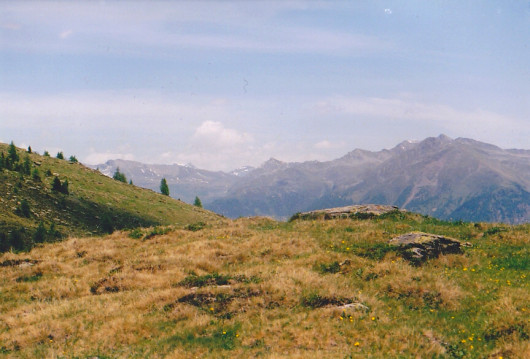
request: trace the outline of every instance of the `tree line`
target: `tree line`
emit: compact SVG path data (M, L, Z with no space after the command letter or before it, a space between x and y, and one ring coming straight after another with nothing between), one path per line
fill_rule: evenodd
M170 192L168 184L166 178L162 178L161 180L159 190L160 188L160 193L166 196L170 196ZM127 183L127 179L126 175L122 172L121 172L119 167L117 167L113 175L113 179L125 183ZM196 196L193 204L198 207L202 208L202 203L198 196ZM129 180L129 184L133 184L132 180Z
M23 227L17 228L0 228L0 252L12 250L29 250L34 244L57 239L61 237L60 232L55 228L55 224L52 221L47 228L44 222L40 221L37 227L33 232L28 228ZM15 182L13 190L14 194L18 194L22 189L25 178L29 177L32 181L42 183L42 179L39 170L30 159L29 155L34 153L30 145L25 153L17 148L12 140L7 149L7 153L0 151L0 172L4 171L19 172L19 179ZM30 203L27 198L22 198L15 208L14 212L18 217L29 218L35 217L32 211ZM61 180L55 175L50 184L50 188L52 192L69 195L69 184L68 179ZM73 155L68 159L72 163L78 163L77 158ZM56 158L64 160L64 154L58 151ZM48 177L53 175L51 171L47 170L44 175ZM50 157L48 151L44 151L44 156Z

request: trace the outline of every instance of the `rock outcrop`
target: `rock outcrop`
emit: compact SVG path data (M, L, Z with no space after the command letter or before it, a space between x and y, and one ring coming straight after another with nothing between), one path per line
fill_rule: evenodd
M353 217L364 218L369 218L378 216L389 212L400 211L398 206L372 204L366 204L362 205L353 205L333 208L323 209L299 213L293 217L304 219L311 219L322 218L326 219L345 218Z
M420 232L411 232L391 239L389 242L390 245L397 246L403 257L415 264L420 264L428 259L435 258L442 254L461 253L464 246L470 246L470 244L462 242L456 239L439 235Z

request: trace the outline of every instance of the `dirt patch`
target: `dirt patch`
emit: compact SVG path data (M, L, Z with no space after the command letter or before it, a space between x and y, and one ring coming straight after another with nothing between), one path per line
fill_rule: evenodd
M31 266L36 264L40 262L38 260L28 259L15 259L13 260L8 260L1 262L0 263L0 267L4 267L23 266Z
M106 293L114 293L122 291L127 290L127 288L123 286L117 278L113 277L107 277L109 278L104 278L94 283L90 288L90 292L95 295Z

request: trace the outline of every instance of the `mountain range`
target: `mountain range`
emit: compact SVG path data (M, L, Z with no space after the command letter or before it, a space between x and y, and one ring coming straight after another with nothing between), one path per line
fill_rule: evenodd
M374 152L360 149L356 149L337 159L331 161L283 162L272 158L257 168L248 167L230 172L217 172L199 169L189 165L153 165L123 160L112 160L97 166L100 171L111 176L117 167L139 186L157 190L162 177L167 179L171 196L190 202L198 195L206 208L229 217L261 215L284 219L297 212L351 204L372 203L395 205L401 208L446 220L482 221L516 223L530 222L530 150L502 149L493 145L465 138L452 139L444 135L419 141L405 141L393 148Z

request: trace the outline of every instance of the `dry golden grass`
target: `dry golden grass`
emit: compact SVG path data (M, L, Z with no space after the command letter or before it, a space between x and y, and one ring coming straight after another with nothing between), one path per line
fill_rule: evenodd
M73 238L60 243L42 245L27 253L1 255L0 270L0 356L14 358L55 357L178 358L262 357L273 358L460 357L464 358L499 357L524 358L528 353L528 282L526 277L528 226L515 227L494 236L483 236L489 225L464 225L459 229L449 223L433 225L438 234L457 234L460 229L475 246L463 254L442 256L421 266L412 266L393 251L377 253L395 233L423 229L428 224L413 216L401 222L393 220L349 220L278 222L264 217L216 221L196 232L174 227L147 240L130 238L125 231L99 238ZM360 303L357 307L340 307L349 303Z

